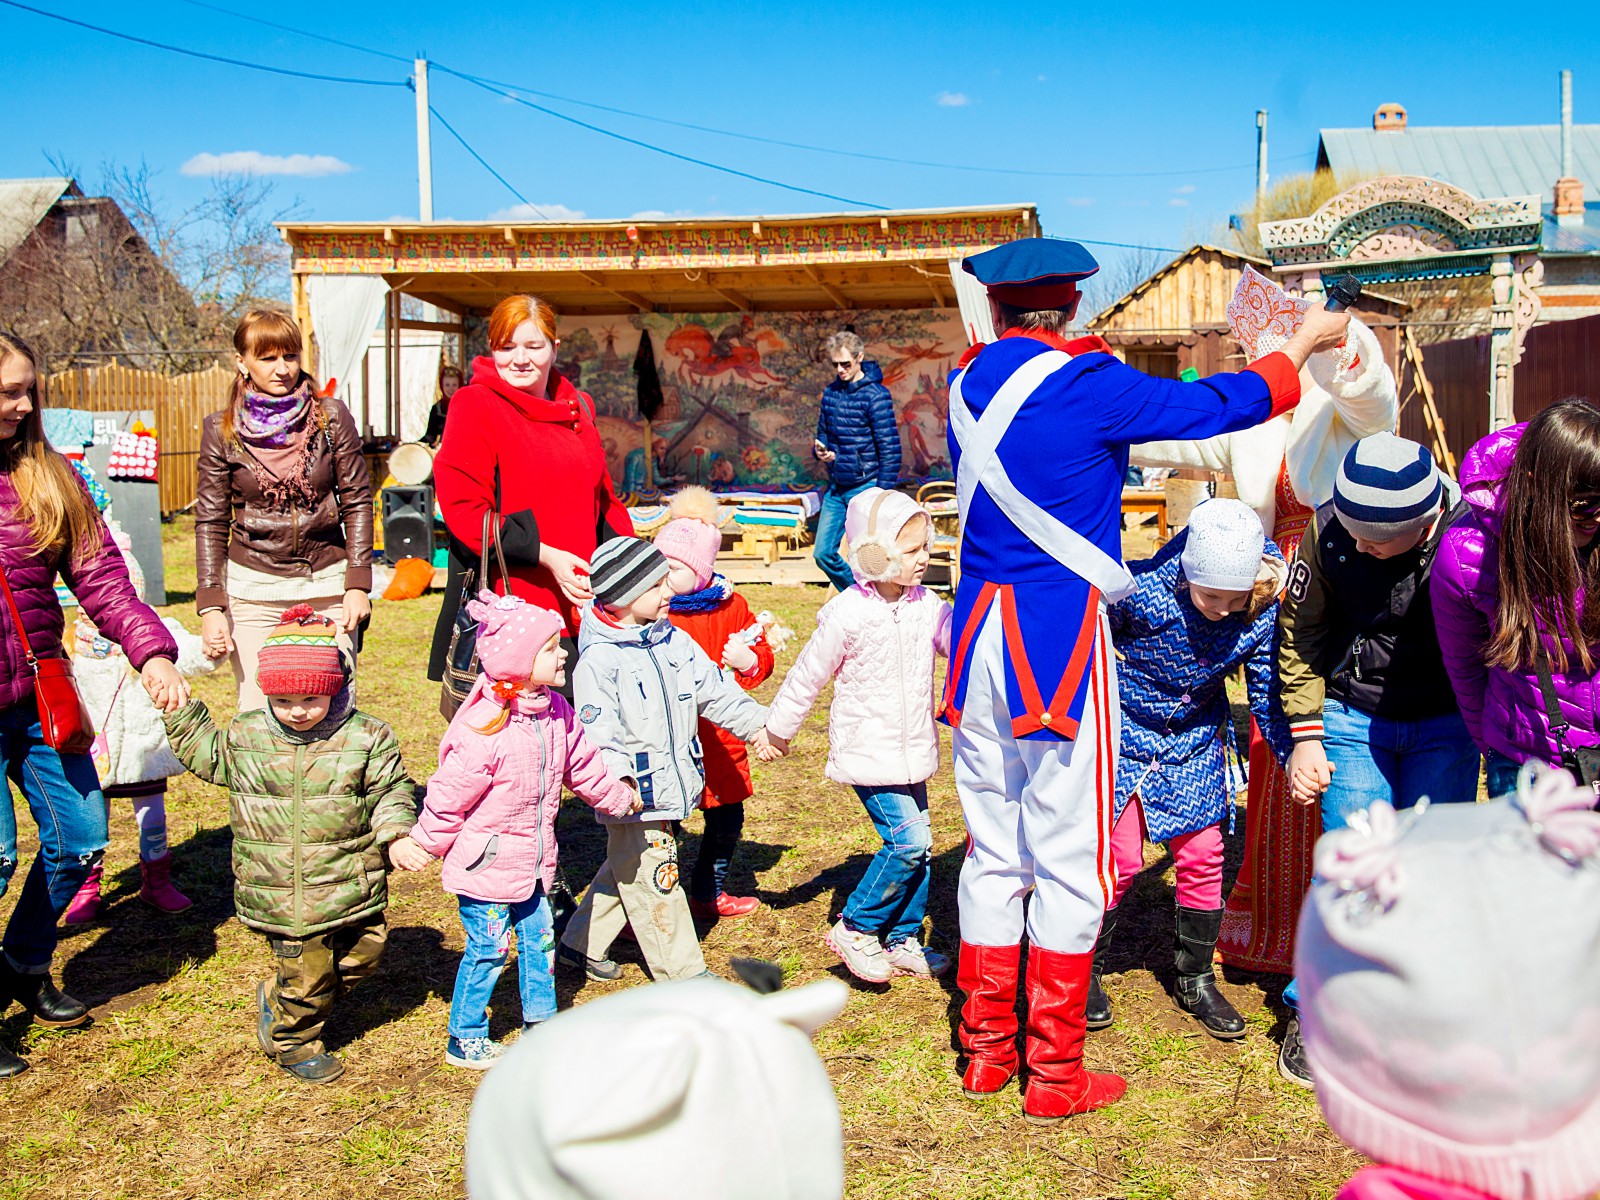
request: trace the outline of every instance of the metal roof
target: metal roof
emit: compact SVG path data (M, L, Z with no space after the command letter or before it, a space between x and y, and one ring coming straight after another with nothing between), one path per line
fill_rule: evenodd
M1412 127L1399 131L1378 131L1367 128L1322 130L1317 165L1329 167L1337 176L1421 175L1441 179L1482 198L1534 194L1550 196L1560 172L1560 127L1554 124L1533 126L1462 127ZM1573 163L1576 176L1582 181L1589 196L1600 195L1600 125L1573 126Z
M72 179L65 177L0 180L0 262L8 257L26 238L64 194L78 196L82 194Z
M1559 224L1550 207L1545 207L1541 247L1546 254L1565 255L1600 255L1600 202L1592 201L1585 204L1584 224L1563 226Z

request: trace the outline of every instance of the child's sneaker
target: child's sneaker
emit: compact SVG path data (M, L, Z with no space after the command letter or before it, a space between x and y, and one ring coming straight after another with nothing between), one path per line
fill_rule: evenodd
M755 897L737 897L724 893L720 893L712 903L690 897L689 906L692 914L697 918L711 920L726 918L735 919L750 915L761 907L761 902Z
M912 938L890 945L886 950L886 958L894 974L929 978L942 975L950 966L949 957L925 947Z
M487 1037L458 1038L451 1034L447 1041L446 1062L450 1065L476 1070L488 1070L505 1052L507 1048Z
M623 971L619 964L608 958L595 959L588 958L579 951L563 943L558 943L556 956L559 963L582 970L589 979L597 981L613 981L622 977Z
M867 982L886 983L894 973L877 936L848 929L842 918L830 929L824 943L838 955L853 975Z

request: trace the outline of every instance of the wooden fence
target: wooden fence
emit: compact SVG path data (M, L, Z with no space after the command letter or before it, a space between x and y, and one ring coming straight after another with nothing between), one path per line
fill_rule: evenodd
M1600 320L1599 316L1552 322L1532 328L1526 339L1523 358L1515 369L1514 406L1516 419L1523 422L1548 405L1573 395L1600 403ZM1458 461L1475 442L1489 432L1489 337L1483 336L1436 343L1422 347L1425 368L1434 392L1447 439ZM1419 405L1411 404L1401 413L1400 435L1429 444Z
M176 376L114 365L70 369L48 377L45 402L51 407L103 412L152 409L161 453L159 484L161 510L164 517L187 508L195 499L196 467L203 418L222 407L233 382L233 372L220 364L205 370Z

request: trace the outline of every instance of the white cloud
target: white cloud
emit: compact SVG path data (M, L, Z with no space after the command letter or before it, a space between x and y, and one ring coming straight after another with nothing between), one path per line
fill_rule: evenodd
M935 98L936 105L943 107L965 107L971 104L970 98L964 93L958 92L942 91Z
M671 211L659 210L642 210L629 214L627 220L662 221L723 217L730 214L720 212L680 209Z
M1178 197L1173 197L1168 200L1169 206L1176 207L1189 207L1190 201L1186 199Z
M1036 76L1036 81L1042 83L1047 81L1048 76L1044 74L1040 74Z
M1091 197L1067 197L1066 202L1069 206L1082 208L1094 205L1095 199Z
M311 178L349 173L355 168L335 156L298 154L275 155L249 150L225 152L220 154L206 152L194 155L181 166L180 171L184 176L247 175L263 176L272 175Z
M562 204L542 203L536 206L529 204L519 204L489 213L487 219L501 221L536 221L545 220L557 222L583 220L586 214L581 210L572 209Z
M1194 193L1198 190L1197 185L1191 184L1186 184L1172 189L1173 194L1178 195L1186 195Z

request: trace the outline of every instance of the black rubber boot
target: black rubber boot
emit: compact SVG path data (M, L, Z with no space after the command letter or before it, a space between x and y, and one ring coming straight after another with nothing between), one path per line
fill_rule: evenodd
M28 1069L28 1063L23 1058L0 1046L0 1079L13 1077Z
M1180 905L1177 909L1174 949L1177 975L1175 997L1180 1008L1194 1016L1211 1036L1224 1040L1234 1040L1245 1036L1245 1022L1233 1005L1217 990L1213 962L1214 953L1224 909L1202 910L1187 908Z
M1116 908L1105 911L1096 943L1085 1011L1085 1026L1090 1031L1108 1028L1113 1022L1113 1015L1109 999L1103 989L1101 979L1116 923Z
M48 973L34 974L16 971L5 958L0 958L0 984L4 995L17 1002L30 1013L37 1024L57 1028L71 1028L83 1025L90 1019L87 1006L62 992L55 984Z

